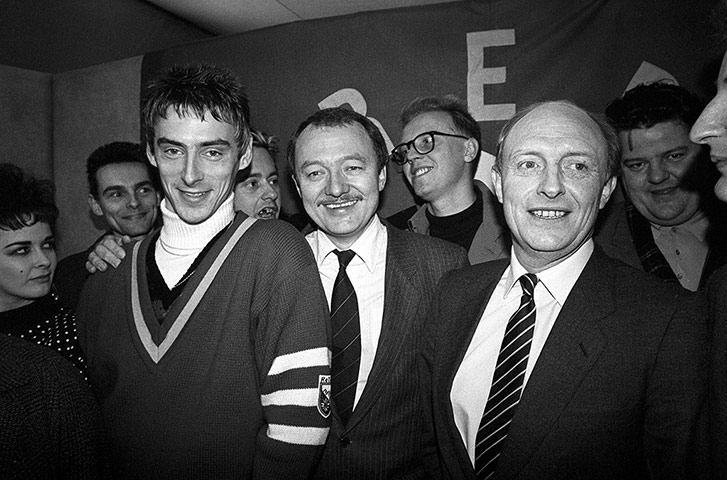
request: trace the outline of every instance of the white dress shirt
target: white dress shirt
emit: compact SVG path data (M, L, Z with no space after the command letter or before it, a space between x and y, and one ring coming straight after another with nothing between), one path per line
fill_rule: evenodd
M680 226L662 226L651 224L651 228L655 243L664 256L682 286L687 289L693 291L698 289L709 248L706 240L706 236L709 225L709 219L701 212Z
M356 253L346 270L357 296L361 337L361 357L354 406L354 410L365 387L374 362L381 331L384 303L386 254L387 248L387 230L376 215L373 220L350 248ZM317 230L306 236L316 259L321 280L330 306L334 282L339 270L338 257L331 252L338 249L323 231Z
M486 406L501 345L509 319L519 309L522 293L519 278L527 272L519 262L513 249L510 264L503 274L491 296L453 381L450 397L455 421L474 467L476 435ZM524 381L525 386L561 309L574 285L593 252L593 241L589 239L575 252L559 264L537 274L538 280L534 293L536 317L532 341Z

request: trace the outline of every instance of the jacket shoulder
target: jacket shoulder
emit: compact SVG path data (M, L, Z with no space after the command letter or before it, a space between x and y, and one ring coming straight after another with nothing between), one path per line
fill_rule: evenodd
M413 251L413 253L421 258L428 259L433 258L446 258L452 260L467 262L467 251L463 248L450 242L440 239L407 231L400 230L387 225L387 229L389 241L392 248L402 248Z

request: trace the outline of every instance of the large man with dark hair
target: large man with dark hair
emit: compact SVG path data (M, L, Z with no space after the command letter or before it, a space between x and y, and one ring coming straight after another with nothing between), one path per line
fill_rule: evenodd
M463 104L454 96L424 97L415 99L402 110L400 120L403 128L402 142L393 149L391 159L402 167L405 177L417 196L425 202L419 207L414 206L397 213L388 219L392 224L400 228L450 241L468 250L471 264L507 257L510 241L502 216L501 207L487 187L481 182L474 179L481 153L479 126Z
M383 137L376 126L364 116L341 107L318 111L300 124L289 142L288 160L306 211L319 228L307 236L317 262L321 279L331 306L333 419L332 428L316 478L325 479L352 479L425 478L422 461L425 433L430 425L419 400L417 365L421 328L437 283L445 271L467 264L464 249L443 241L402 231L382 223L376 213L385 183L388 155Z
M707 160L707 148L689 140L689 131L704 107L699 98L684 88L666 81L639 85L611 102L605 113L618 132L621 158L620 173L623 196L613 199L599 219L595 238L608 254L662 278L675 282L692 291L704 286L712 272L727 261L727 224L724 206L717 202L712 192L715 171Z
M609 258L591 239L596 218L615 188L618 165L617 137L607 122L566 101L539 103L520 111L505 126L499 140L493 179L497 198L501 201L513 241L511 258L449 272L440 283L424 335L423 354L427 368L422 380L431 384L432 404L442 477L454 479L699 479L695 451L700 438L700 408L704 399L708 341L705 307L700 296Z
M157 225L161 193L157 171L148 163L142 145L129 142L113 142L95 149L87 159L86 168L89 188L88 203L93 214L103 219L108 227L107 233L86 250L69 256L58 263L54 283L61 301L70 308L75 309L84 283L89 274L86 264L90 254L103 239L112 240L119 245L142 239L147 234Z
M111 443L112 467L120 478L306 478L317 463L328 433L329 351L327 345L327 310L314 259L299 232L285 222L256 220L234 212L232 192L237 171L251 162L248 102L239 82L228 70L208 65L175 67L145 88L141 115L148 159L159 170L165 198L162 202L163 228L128 247L121 267L93 275L87 282L78 307L79 337L87 356L91 384L101 406Z

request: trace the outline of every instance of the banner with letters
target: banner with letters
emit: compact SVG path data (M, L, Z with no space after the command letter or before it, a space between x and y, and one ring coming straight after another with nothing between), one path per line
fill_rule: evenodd
M401 140L398 117L402 108L415 96L455 94L464 100L482 128L483 157L477 177L489 184L489 168L501 126L516 110L536 101L566 98L592 111L602 112L609 101L639 82L670 78L706 98L711 95L722 52L714 41L708 19L716 0L481 0L388 10L293 23L200 42L146 55L143 62L142 83L157 76L172 64L202 61L224 65L232 69L245 83L251 102L253 126L281 138L281 154L277 160L285 193L283 208L289 211L298 209L283 156L287 140L301 120L317 109L344 104L373 119L380 127L391 148ZM391 165L381 208L384 217L415 203L401 174Z

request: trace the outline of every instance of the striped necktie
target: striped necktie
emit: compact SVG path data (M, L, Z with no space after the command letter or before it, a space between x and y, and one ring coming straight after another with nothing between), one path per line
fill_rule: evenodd
M508 322L500 350L489 396L476 437L475 456L475 471L477 480L485 480L493 475L516 407L521 397L524 380L535 321L535 313L534 290L538 280L535 274L525 274L519 278L523 293L520 306Z
M347 424L353 410L361 353L360 327L358 305L356 293L346 271L347 266L355 255L354 251L348 250L343 251L333 250L339 260L339 271L334 284L331 303L332 346L332 396L340 419L343 425Z

